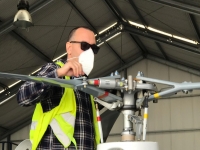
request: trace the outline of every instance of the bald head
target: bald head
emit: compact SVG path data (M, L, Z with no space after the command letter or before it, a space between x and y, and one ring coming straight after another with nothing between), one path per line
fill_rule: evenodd
M68 41L72 41L71 40L76 31L81 28L89 30L94 33L90 28L86 27L77 27L73 29L72 29L69 34L68 39Z
M88 28L83 27L79 27L79 28L72 30L72 31L69 36L69 40L66 44L66 50L68 54L68 58L79 57L79 55L84 51L81 48L81 47L80 43L70 43L70 41L82 42L86 42L90 44L96 44L95 36L93 31L92 31Z

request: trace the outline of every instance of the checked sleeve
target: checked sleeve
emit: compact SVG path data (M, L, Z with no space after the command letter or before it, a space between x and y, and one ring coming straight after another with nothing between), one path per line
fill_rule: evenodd
M17 100L19 105L22 106L28 106L33 105L39 102L40 102L42 95L44 95L46 91L47 91L50 87L51 86L43 83L38 83L30 81L27 81L21 86L17 94ZM56 64L52 63L48 63L47 65L43 66L37 74L37 76L52 78L58 78L56 71L58 67Z

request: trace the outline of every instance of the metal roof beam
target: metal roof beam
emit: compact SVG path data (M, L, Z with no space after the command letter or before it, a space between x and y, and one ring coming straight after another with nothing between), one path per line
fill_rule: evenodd
M148 25L144 18L142 16L140 12L135 4L133 0L129 0L129 2L139 17L142 23L145 27L148 27ZM159 43L157 41L156 44L158 48L161 52L166 60L168 60L168 58L166 54ZM192 25L196 25L196 24L192 22L194 24ZM136 43L138 42L134 39ZM197 28L194 29L197 31ZM193 22L194 18L193 20L191 19Z
M140 19L142 23L145 27L148 27L148 24L141 14L137 7L136 6L133 0L129 0L129 2L137 14Z
M196 22L195 17L194 15L190 14L189 15L189 16L195 31L197 35L198 40L200 43L200 35L199 28Z
M71 0L65 0L76 12L87 24L91 27L94 32L98 33L94 26L89 22L89 21L81 12Z
M144 45L138 37L131 34L130 35L131 37L139 47L142 52L144 57L146 58L146 56L148 53L148 51ZM135 4L133 0L129 0L129 2L137 14L142 23L145 27L148 27L148 25L146 21L143 17L138 9Z
M8 129L1 126L0 127L0 131L4 131L4 132L8 130Z
M43 60L45 60L47 62L53 62L50 58L43 53L42 54L41 50L37 49L36 47L26 40L24 38L14 31L10 32L10 34L11 35L22 44L25 46L35 54Z
M118 20L122 22L129 22L127 20L123 15L118 9L114 2L111 0L105 0L105 2L111 11L115 16L117 19Z
M146 58L147 54L148 54L148 51L144 45L139 38L135 35L129 34L134 41L140 49L142 52L143 57Z
M29 12L31 15L32 15L39 10L47 5L53 1L54 0L47 0L49 1L45 0L39 0L41 1L37 1L30 7ZM7 33L13 30L14 28L15 30L15 26L13 26L13 18L1 24L0 29L0 36L5 34L6 33ZM16 12L17 10L17 2L16 4Z
M118 56L118 58L121 62L121 63L125 64L125 61L118 55L120 54L116 54L118 53L106 42L105 43L109 49L111 49L116 56L117 58Z
M169 59L165 52L160 44L161 43L155 42L157 46L163 55L166 60L170 60Z
M160 35L156 33L146 30L148 29L137 28L134 26L130 25L120 12L119 10L113 2L112 0L105 0L109 7L111 7L112 12L113 11L117 18L120 18L121 15L123 18L119 19L122 27L122 31L128 32L135 35L138 35L146 37L161 43L169 44L182 49L185 50L198 54L200 54L199 47L198 45L193 45L186 42L175 39L171 37L163 36L165 35ZM113 4L112 5L112 6L109 5ZM118 14L116 13L117 11L118 13ZM125 20L124 22L122 21ZM119 13L120 15L118 15Z
M188 13L194 14L196 15L200 15L200 11L199 7L191 5L185 3L172 0L146 0L149 1L154 2L160 4L170 7L184 11Z
M190 44L186 42L175 39L171 37L166 36L157 34L153 32L149 31L148 31L145 29L137 28L129 24L124 24L123 26L123 30L130 33L135 35L139 35L156 41L162 43L163 43L177 47L187 51L192 52L196 54L200 54L199 46L197 45Z
M118 24L118 26L120 26L119 24L128 23L128 21L123 15L112 0L105 0L105 1L107 5L114 14L117 20L119 20ZM142 43L137 40L138 39L140 38L135 39L137 38L135 37L130 34L129 34L131 37L135 42L138 46L142 52L143 56L145 57L146 54L144 53L148 52L143 44L141 46L140 44Z
M143 25L147 28L148 26L148 24L141 14L134 2L133 0L129 0L129 2L139 17ZM133 35L132 37L137 44L140 48L141 50L146 51L144 52L148 54L148 52L144 46L143 45L143 44L137 36L136 39ZM160 44L156 42L156 44L158 48L164 56L166 60L167 58L167 57ZM146 57L146 55L143 56Z
M79 15L94 31L97 35L99 35L97 30L95 28L90 22L82 13L71 0L65 0ZM105 41L107 40L104 40L104 42L113 53L118 59L121 59L119 60L123 63L125 63L125 61L121 58L119 54L117 54L117 52L109 45L110 44ZM112 36L108 36L110 37L106 37L107 39ZM101 43L100 41L99 43Z

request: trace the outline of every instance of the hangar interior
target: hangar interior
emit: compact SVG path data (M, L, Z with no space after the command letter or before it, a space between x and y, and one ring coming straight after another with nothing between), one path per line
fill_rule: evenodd
M199 48L200 36L200 2L196 0L89 0L85 1L81 0L28 0L30 7L29 11L32 17L34 25L27 29L20 29L13 26L13 19L18 10L17 9L18 0L0 0L0 72L4 72L27 75L33 75L40 67L48 62L52 62L60 58L66 59L65 48L69 33L72 28L79 26L86 26L91 28L96 34L97 43L100 47L99 53L95 56L94 69L88 78L93 78L106 76L117 70L126 78L129 75L136 76L138 71L142 71L146 77L181 83L185 81L190 82L200 82L200 52ZM157 104L149 103L149 115L147 131L147 141L158 141L160 150L187 150L185 149L199 150L200 122L199 116L200 110L199 89L187 94L179 93L169 98L160 98ZM16 93L23 82L17 80L0 78L0 150L10 150L15 149L16 145L25 139L29 138L29 130L34 106L26 107L21 107L17 104L16 97ZM121 113L112 127L106 142L120 141L121 132L123 127L123 119ZM6 144L11 142L16 144ZM103 114L105 109L100 112Z

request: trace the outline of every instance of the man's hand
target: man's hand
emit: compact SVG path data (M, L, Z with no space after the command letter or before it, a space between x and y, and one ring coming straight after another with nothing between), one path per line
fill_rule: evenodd
M77 77L81 75L84 75L84 73L82 69L82 65L78 62L78 58L73 58L75 59L70 60L62 67L58 69L57 68L57 73L58 77L69 76L75 76Z

